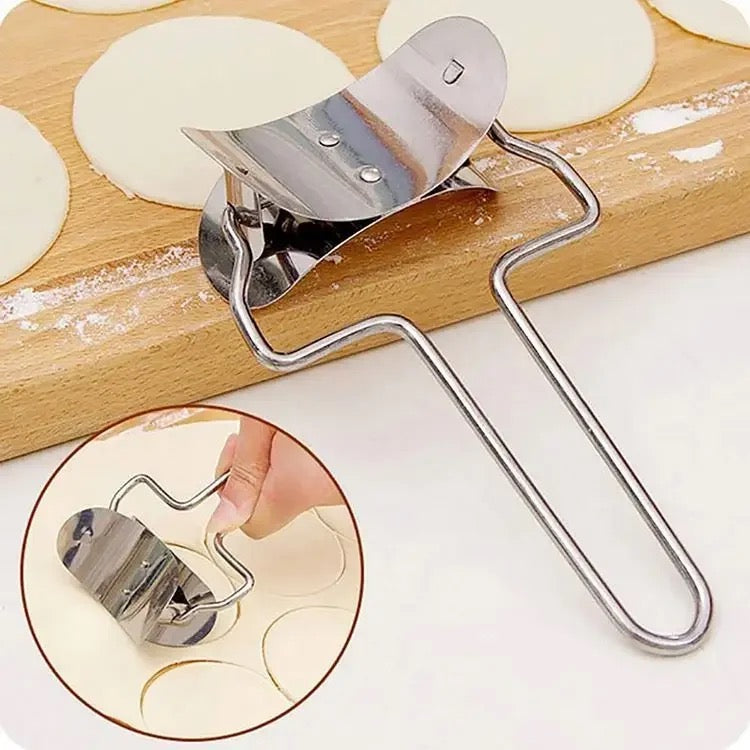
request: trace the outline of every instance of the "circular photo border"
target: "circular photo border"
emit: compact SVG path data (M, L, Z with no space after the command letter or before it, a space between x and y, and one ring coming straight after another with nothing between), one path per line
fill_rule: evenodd
M138 735L154 739L192 744L222 741L244 736L264 728L282 719L306 701L319 690L336 668L343 657L356 630L362 607L365 582L365 571L364 552L359 527L350 503L337 480L331 472L309 447L289 432L266 419L234 408L197 402L199 403L179 403L168 406L136 412L122 419L113 422L88 437L68 454L45 482L29 516L24 533L19 564L21 597L24 614L30 632L37 649L52 673L71 695L95 714L108 722ZM253 418L283 434L303 448L325 471L343 498L352 520L355 532L355 542L360 560L359 590L350 631L338 655L330 667L311 690L284 711L268 720L242 731L198 738L180 738L139 729L108 715L94 706L72 689L44 652L30 617L26 594L25 566L28 540L32 523L48 489L60 472L74 456L107 433L120 426L144 416L180 410L201 408L223 412L241 417Z

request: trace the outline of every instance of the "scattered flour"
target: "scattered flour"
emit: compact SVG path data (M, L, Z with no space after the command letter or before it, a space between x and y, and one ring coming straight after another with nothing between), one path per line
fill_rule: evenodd
M79 277L67 284L49 289L38 290L34 287L25 287L12 293L0 296L0 323L25 319L42 312L74 302L93 299L101 295L119 291L195 267L200 264L197 254L194 250L179 246L173 246L151 259L143 260L138 259L117 265L112 268L105 268L91 275ZM65 320L71 316L63 315L58 322L61 328L65 327Z
M341 255L334 253L324 257L323 260L334 263L336 265L340 264L343 260L343 257Z
M639 111L630 116L629 122L635 131L640 134L655 134L669 131L718 114L720 109L714 106L708 106L701 108L692 107L687 103L671 104Z
M681 162L694 163L706 161L714 158L723 152L724 145L722 140L717 140L702 146L670 151L669 154Z
M98 297L127 289L198 266L199 260L194 250L179 246L174 246L147 260L136 259L77 278L67 284L47 289L28 287L0 296L0 324L16 321L23 331L39 331L43 326L32 319L35 315L86 300L94 300ZM125 333L140 317L140 307L132 304L124 313L115 318L111 312L101 311L80 315L63 313L53 322L45 325L43 330L67 331L73 334L83 343L87 345L113 334ZM150 289L139 289L137 295L141 298L149 295Z
M637 161L642 159L646 157L648 153L644 152L640 152L636 153L633 153L628 156L628 160L633 161Z
M698 94L680 102L670 103L636 112L628 116L625 121L626 129L629 128L639 134L656 134L679 128L712 116L716 116L735 104L745 95L750 94L750 81L740 81L709 92Z

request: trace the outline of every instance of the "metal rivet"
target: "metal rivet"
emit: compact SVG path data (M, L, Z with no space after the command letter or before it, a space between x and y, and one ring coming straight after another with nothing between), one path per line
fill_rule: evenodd
M241 174L246 176L249 172L248 169L241 165L236 165L235 169Z
M141 567L145 569L146 569L150 567L150 561L146 560L144 560L143 562L142 560Z
M126 588L122 590L122 594L126 596L130 596L133 592L132 590Z
M463 74L465 70L464 66L453 58L442 74L444 82L450 85L455 84Z
M330 148L339 145L340 141L340 136L337 134L332 132L328 132L322 134L319 138L319 142L322 146Z
M369 165L361 168L359 172L360 179L368 183L376 183L382 179L382 173L377 167Z

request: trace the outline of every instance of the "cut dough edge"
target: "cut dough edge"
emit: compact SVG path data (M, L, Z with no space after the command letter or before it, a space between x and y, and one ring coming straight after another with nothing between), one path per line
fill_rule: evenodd
M39 4L49 7L75 13L98 15L119 15L145 11L165 6L176 2L179 0L35 0Z
M356 613L341 607L328 605L305 605L285 612L275 619L267 628L262 640L262 653L264 666L270 679L279 691L290 701L295 705L316 689L326 678L337 662L341 658L356 625ZM314 684L301 690L299 695L295 695L291 683L286 682L292 678L279 674L283 669L272 663L276 661L275 655L270 654L271 647L269 643L278 627L292 620L311 616L315 617L322 614L341 618L339 625L343 626L342 639L325 670L321 672Z
M750 48L750 3L747 3L747 12L743 13L731 0L662 0L648 0L650 6L666 18L679 26L688 33L713 41L742 47ZM739 5L744 0L736 0Z
M246 721L249 725L233 727L232 732L243 732L250 731L260 725L276 718L293 706L287 697L280 691L269 677L247 666L232 662L207 658L180 661L164 667L150 677L142 686L139 703L141 718L145 727L150 729L154 726L147 716L147 703L150 693L154 687L158 687L161 680L173 678L182 670L209 669L221 669L234 674L225 683L228 690L234 692L243 678L253 680L254 686L265 693L264 698L268 703L263 715ZM216 728L204 730L204 737L199 737L195 732L184 738L192 741L212 739L222 732L229 731ZM195 676L190 681L191 686L195 686ZM222 696L211 696L217 700ZM206 701L205 705L211 705Z
M179 17L144 26L119 38L94 62L77 84L74 98L73 127L79 143L93 168L128 196L178 208L201 209L221 173L221 167L184 136L179 129L187 126L218 130L249 127L283 117L311 105L349 85L354 78L338 56L316 40L293 28L256 18L217 15ZM255 97L236 97L236 88L258 86L259 40L265 44L264 65L276 68L276 74ZM144 73L145 83L125 106L118 96L120 90L133 88L140 59L160 60L164 61ZM233 68L237 71L230 86L225 70ZM194 97L195 87L208 92L202 97ZM168 87L168 95L159 95L159 86ZM195 55L195 48L203 49L203 54ZM175 70L181 71L177 82Z
M44 257L60 236L68 216L70 204L70 179L66 165L55 147L28 118L15 109L0 104L0 131L13 149L17 163L22 169L24 175L20 175L12 167L5 172L5 179L16 184L8 185L7 200L2 197L4 191L0 191L0 217L7 209L13 209L16 222L20 217L25 223L15 226L16 236L12 224L6 224L6 231L9 236L5 236L0 226L0 235L8 244L3 247L0 259L0 287L25 273ZM32 211L36 210L36 203L39 199L40 184L44 184L44 222L25 222L28 212L18 203L19 199L32 205ZM17 180L27 178L34 174L36 182L32 185L21 181L20 194ZM30 236L34 236L34 241L24 247L21 242L29 242ZM11 261L11 254L15 246L16 254ZM4 176L0 173L0 187ZM28 233L29 225L33 231Z

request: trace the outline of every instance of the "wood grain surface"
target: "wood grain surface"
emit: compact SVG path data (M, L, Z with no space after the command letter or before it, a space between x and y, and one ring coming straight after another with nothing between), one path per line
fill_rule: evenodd
M0 102L25 114L59 150L71 173L71 214L56 245L33 269L0 289L0 460L85 434L136 411L209 397L272 376L247 351L222 300L214 293L199 265L194 241L199 213L131 200L91 170L72 133L72 93L79 78L114 39L138 27L178 15L227 14L254 16L285 23L318 39L340 55L358 76L379 62L374 33L387 0L183 0L149 12L115 16L77 15L26 1L0 27ZM545 294L750 230L750 51L697 38L649 10L657 34L658 64L651 81L635 100L606 119L578 128L532 137L549 141L575 164L601 198L604 211L602 226L592 235L517 271L512 284L523 300ZM515 244L570 219L576 207L558 182L546 172L499 154L489 143L476 154L477 165L500 190L499 196L467 195L443 198L390 220L348 247L337 263L325 263L286 298L258 315L271 341L283 349L375 312L399 312L430 329L493 310L487 275L495 259ZM657 107L693 113L696 121L665 132L643 133L648 110ZM701 162L680 158L679 150L704 146L720 139L722 152Z

